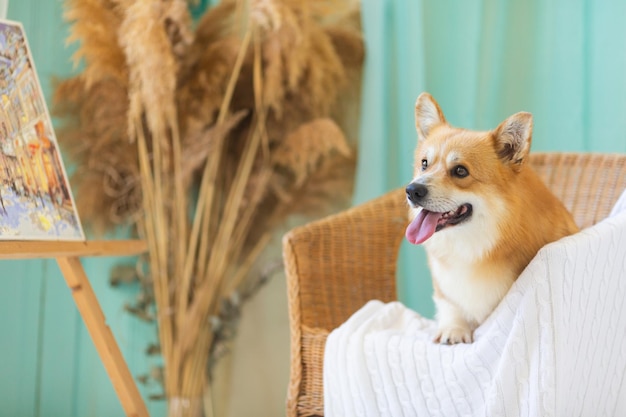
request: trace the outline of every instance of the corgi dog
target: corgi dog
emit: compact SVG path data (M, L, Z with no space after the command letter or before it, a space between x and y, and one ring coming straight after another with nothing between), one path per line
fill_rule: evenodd
M443 344L471 343L474 331L492 312L530 261L543 245L579 231L573 218L563 205L546 187L528 164L533 124L531 113L522 112L512 115L491 131L475 131L454 127L448 124L437 102L428 93L423 93L416 99L415 114L418 143L415 153L414 178L406 188L411 221L406 230L406 237L411 244L424 244L433 281L438 331L434 341Z

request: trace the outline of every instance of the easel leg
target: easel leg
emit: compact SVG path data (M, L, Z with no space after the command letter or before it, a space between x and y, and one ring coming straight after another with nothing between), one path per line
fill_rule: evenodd
M75 257L57 257L57 262L71 291L76 304L89 332L127 416L138 417L148 417L149 415L146 407L116 342L107 324L99 303L85 273L79 258Z

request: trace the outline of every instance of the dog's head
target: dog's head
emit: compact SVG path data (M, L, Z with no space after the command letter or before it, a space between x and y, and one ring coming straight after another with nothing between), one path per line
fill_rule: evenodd
M492 224L491 218L497 220L498 213L506 211L504 199L511 198L510 179L521 171L530 149L532 129L532 117L530 113L521 112L509 117L494 130L483 132L456 128L449 125L436 101L428 93L422 93L417 99L415 111L418 145L416 149L414 178L406 188L407 199L414 217L406 232L406 237L411 243L418 244L426 241L437 231L467 229L468 232L475 233Z

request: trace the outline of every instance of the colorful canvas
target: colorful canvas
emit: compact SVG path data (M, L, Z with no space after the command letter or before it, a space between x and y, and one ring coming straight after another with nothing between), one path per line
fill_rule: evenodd
M84 236L60 153L58 145L22 25L14 22L0 20L0 240L84 240Z

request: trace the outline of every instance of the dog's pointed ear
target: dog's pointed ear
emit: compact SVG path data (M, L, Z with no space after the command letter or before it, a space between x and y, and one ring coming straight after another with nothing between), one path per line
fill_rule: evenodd
M498 126L494 132L497 152L502 161L510 165L515 171L519 171L522 165L529 153L532 139L533 120L531 114L527 112L519 112L509 117Z
M438 104L430 94L426 93L422 93L417 99L415 106L415 123L419 141L424 140L435 125L446 123L443 113Z

